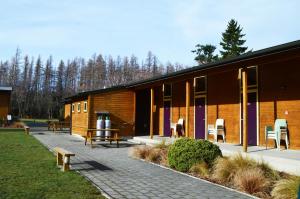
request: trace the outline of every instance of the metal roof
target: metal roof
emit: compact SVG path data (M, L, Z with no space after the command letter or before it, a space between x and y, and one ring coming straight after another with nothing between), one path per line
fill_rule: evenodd
M230 58L224 59L214 62L206 64L196 66L188 68L168 74L163 75L143 80L141 80L122 85L117 86L104 89L100 89L88 91L76 94L76 95L65 98L70 99L74 97L85 96L92 93L101 93L127 88L132 88L143 85L155 82L172 78L179 76L186 75L191 73L210 69L223 67L225 65L237 63L242 61L246 61L258 58L290 51L300 49L300 39L295 41L291 42L271 47L251 52L246 53L242 55Z

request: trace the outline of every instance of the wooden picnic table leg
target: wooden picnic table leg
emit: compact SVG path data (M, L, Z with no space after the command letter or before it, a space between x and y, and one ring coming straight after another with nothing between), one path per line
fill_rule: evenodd
M90 130L89 135L91 148L93 148L92 143L92 132Z
M119 148L119 140L118 131L116 131L114 135L115 140L117 143L117 148Z

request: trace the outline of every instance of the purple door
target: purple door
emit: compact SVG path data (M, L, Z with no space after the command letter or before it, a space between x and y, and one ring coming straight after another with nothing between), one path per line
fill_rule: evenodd
M196 98L195 101L195 138L198 139L205 139L205 98L203 97L201 98Z
M168 136L172 135L170 133L171 128L170 130L170 115L171 101L164 101L164 136Z
M257 107L256 102L257 102L256 98L256 94L255 92L253 93L248 93L248 106L247 104L248 110L248 145L256 146L257 144ZM243 131L243 123L241 123L242 133ZM241 117L243 120L243 112L241 112ZM243 140L243 132L242 134L242 142Z
M253 146L257 145L257 114L256 97L256 93L248 93L248 144Z

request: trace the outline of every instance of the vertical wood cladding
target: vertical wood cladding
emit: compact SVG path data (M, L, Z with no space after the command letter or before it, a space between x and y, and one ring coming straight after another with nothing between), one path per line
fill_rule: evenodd
M300 72L299 64L300 62L300 58L280 62L264 65L259 66L259 74L260 79L259 84L260 90L259 94L260 104L260 145L265 145L264 129L266 125L274 126L275 119L286 119L288 123L289 136L290 142L290 147L293 149L300 149L300 135L299 131L300 127L300 94L299 90L300 86L300 80L299 76Z
M159 115L159 120L158 118L159 124L159 135L162 136L164 135L163 129L164 117L163 118L164 108L163 95L162 86L161 86L156 89L156 90L158 94L157 101L157 108L156 108Z
M226 141L230 143L239 143L240 139L240 112L239 95L239 91L238 70L234 70L236 71L231 71L208 75L207 80L207 120L207 124L215 124L217 118L223 118L225 122L226 137ZM213 139L210 136L209 139Z
M8 112L9 114L10 98L10 92L4 92L0 91L0 100L1 98L0 103L0 119L6 119L7 117Z
M71 116L70 114L71 108L71 104L65 104L64 109L64 119L67 121L69 121Z
M86 135L86 130L88 127L88 112L84 112L84 102L88 101L86 100L82 100L80 101L75 101L71 104L74 104L75 106L74 112L72 112L72 118L71 116L72 122L72 133L78 134L81 135ZM78 112L78 103L80 103L80 112Z
M134 101L134 91L122 90L120 91L109 92L107 93L93 94L91 98L91 102L90 125L91 129L96 127L96 112L102 111L106 111L110 113L110 118L112 122L112 128L121 128L120 136L134 136L134 122L135 118L134 107L135 106Z
M162 120L160 113L161 113L162 99L162 86L157 86L159 87L155 87L154 90L155 97L154 102L155 109L154 110L154 135L162 135L160 134L160 130L161 118Z

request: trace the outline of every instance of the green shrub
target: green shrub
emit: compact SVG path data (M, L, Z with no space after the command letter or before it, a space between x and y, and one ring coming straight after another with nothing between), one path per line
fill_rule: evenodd
M220 150L218 146L206 140L196 140L187 138L184 138L177 140L174 144L170 146L168 153L168 157L169 167L174 168L179 171L185 172L189 170L192 166L200 162L204 162L211 166L213 162L217 157L222 156L221 150Z

